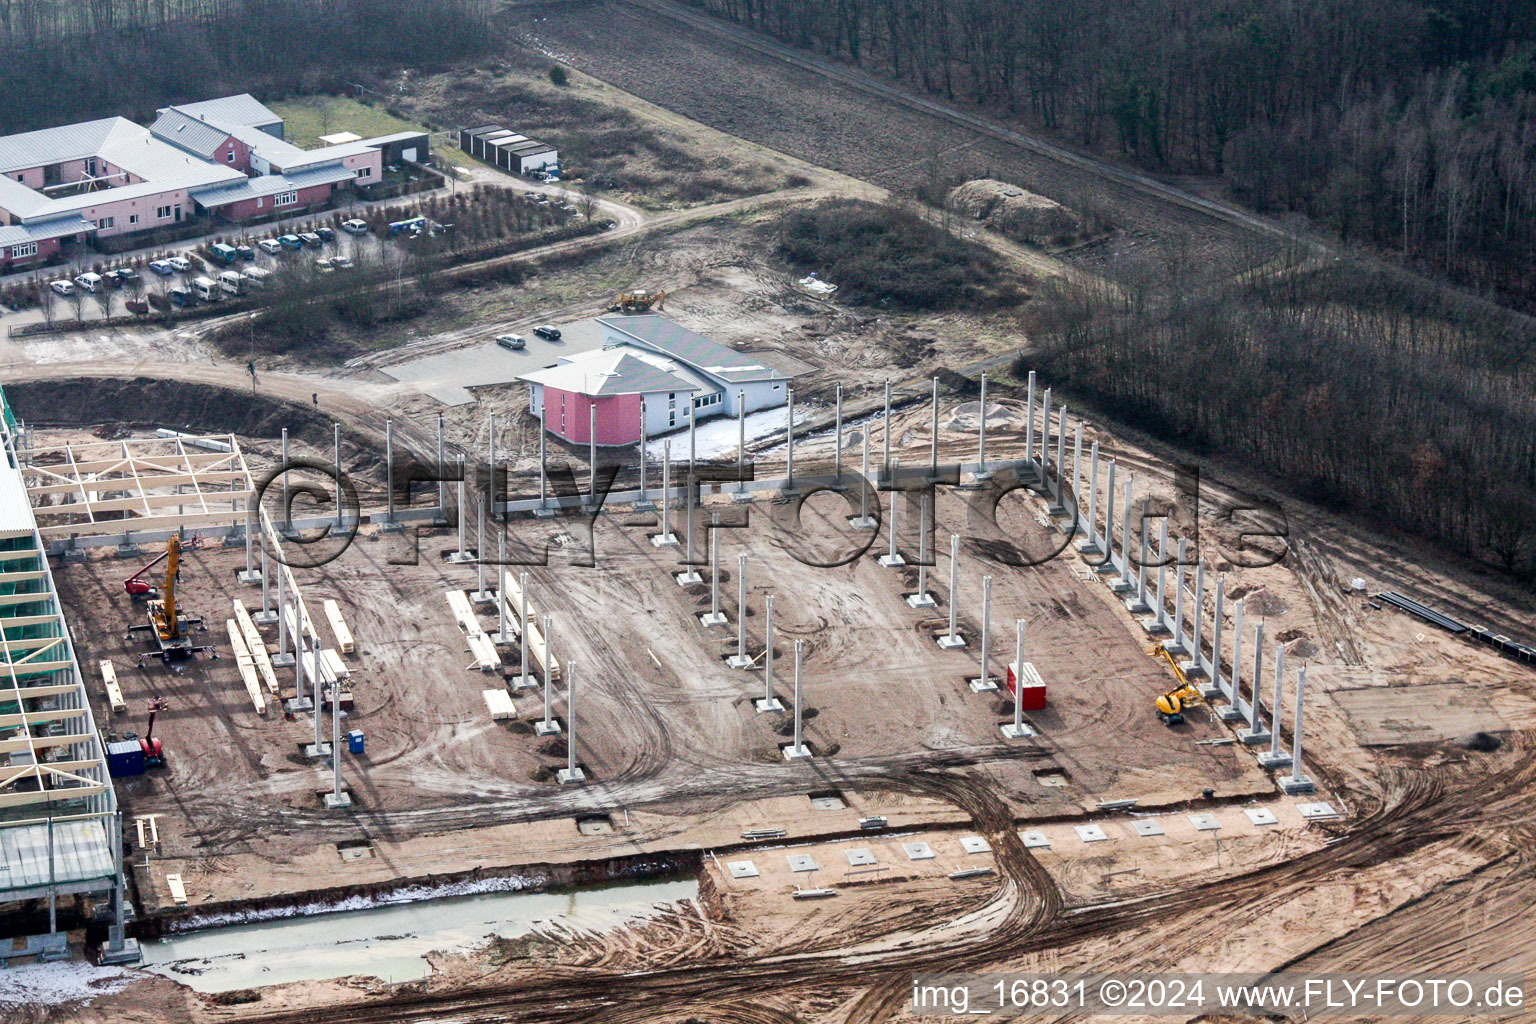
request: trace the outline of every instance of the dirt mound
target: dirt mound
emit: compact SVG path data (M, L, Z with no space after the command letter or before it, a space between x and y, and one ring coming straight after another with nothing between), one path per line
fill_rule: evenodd
M1458 741L1458 745L1467 750L1477 752L1489 752L1496 751L1502 745L1500 739L1489 733L1480 731L1461 737Z
M992 179L976 179L962 184L950 191L949 202L951 207L967 214L1008 238L1017 241L1039 242L1068 239L1078 233L1083 225L1075 212L1048 198L1025 190L1009 183Z
M65 378L7 384L6 397L22 418L40 426L80 427L101 424L122 424L138 429L165 428L191 432L232 433L248 437L278 438L285 426L292 436L317 444L330 445L331 421L307 407L243 391L209 385L148 378L121 379Z
M971 433L977 432L981 415L981 402L965 402L951 410L949 419L940 424L943 430ZM1023 417L1015 411L1002 405L988 402L986 409L986 421L989 430L1021 430L1024 424Z

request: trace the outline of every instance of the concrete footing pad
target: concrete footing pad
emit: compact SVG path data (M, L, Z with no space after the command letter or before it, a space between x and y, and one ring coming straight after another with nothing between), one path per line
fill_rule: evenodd
M889 568L898 568L903 567L907 564L903 556L899 554L893 555L887 554L879 557L878 562L882 567Z
M341 794L332 793L328 793L323 796L323 804L326 809L331 810L347 809L351 807L353 803L351 796L348 792L343 791Z
M1264 752L1258 756L1258 762L1260 766L1269 769L1276 769L1287 768L1291 766L1292 760L1289 754L1283 751L1275 754Z
M1239 731L1238 738L1241 743L1248 746L1271 743L1272 735L1269 731L1261 729L1257 731L1245 729Z
M776 698L769 699L763 698L759 698L754 701L754 707L758 713L779 713L785 711L782 703Z
M1315 791L1315 784L1309 777L1303 774L1298 776L1294 774L1280 777L1277 782L1282 791L1288 794L1310 793Z
M700 624L707 627L728 626L728 617L722 612L713 612L711 613L704 613L699 616Z
M657 508L656 503L648 500L644 501L637 501L631 504L631 511L637 513L654 512Z
M702 576L698 573L692 570L676 574L675 579L679 586L689 586L702 583Z
M980 678L968 679L968 685L971 691L975 693L981 693L996 692L998 689L998 683L994 678L990 677L984 679Z
M557 781L563 785L584 783L587 779L583 770L579 766L573 769L560 769L557 773Z
M678 545L678 541L674 533L667 533L665 534L653 535L649 538L654 547L674 547Z
M729 668L744 670L752 668L756 660L748 656L738 654L734 655L727 659L726 663Z
M812 755L808 747L802 744L799 748L791 745L782 748L784 759L788 761L793 761L811 759Z
M742 504L752 503L754 499L753 495L749 492L732 492L731 499L733 503Z
M933 608L937 607L937 603L930 593L926 593L908 595L905 600L909 607L916 609L929 608Z
M330 759L332 750L330 743L322 743L320 744L309 744L304 747L303 752L304 756L310 760L319 760Z
M262 581L262 574L260 570L251 570L238 572L237 578L240 583L248 585L259 585Z
M103 947L100 954L99 963L105 966L138 964L142 961L142 952L138 940L133 938L125 938L120 949L114 950L107 947Z
M507 685L515 692L521 693L539 688L539 684L536 678L525 674L511 677L507 681Z
M558 721L551 720L547 721L541 720L535 723L535 734L539 736L549 736L561 734L562 729Z
M854 517L849 520L850 527L859 530L876 530L878 527L878 521L872 517Z
M1002 725L999 730L1005 738L1014 740L1032 738L1039 734L1027 723L1016 727L1010 722Z
M942 649L948 650L964 648L966 646L966 642L963 636L957 633L952 636L948 634L944 634L937 637L937 644Z

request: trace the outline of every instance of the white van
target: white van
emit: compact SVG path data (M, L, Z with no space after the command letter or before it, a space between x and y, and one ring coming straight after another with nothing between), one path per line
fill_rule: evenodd
M93 272L81 273L74 279L74 283L83 290L92 293L97 293L101 291L103 286L103 280L102 276Z
M206 302L217 301L223 296L218 284L213 280L205 276L198 276L191 281L191 289L198 299Z
M244 289L244 279L238 271L227 270L219 273L218 282L223 291L231 295L237 296L242 294Z
M242 270L239 275L249 287L259 289L265 287L267 280L271 274L270 270L258 267L247 267Z

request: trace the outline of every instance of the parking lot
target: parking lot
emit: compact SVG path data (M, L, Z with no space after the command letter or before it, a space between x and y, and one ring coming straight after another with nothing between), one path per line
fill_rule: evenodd
M520 375L554 364L561 358L601 348L601 331L594 318L559 326L563 337L552 341L537 336L529 329L517 331L528 341L523 351L511 351L498 345L493 338L487 337L485 344L462 348L380 368L383 373L396 380L413 385L446 406L467 405L475 400L468 388L510 383Z

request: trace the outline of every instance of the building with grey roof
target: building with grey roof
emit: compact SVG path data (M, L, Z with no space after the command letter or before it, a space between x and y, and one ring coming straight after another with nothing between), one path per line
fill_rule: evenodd
M791 375L775 368L754 354L737 352L656 315L599 317L603 348L563 358L549 366L517 377L530 385L530 413L544 417L546 429L569 443L588 444L593 427L599 445L631 445L640 439L642 418L648 435L655 436L687 427L690 421L784 406Z

